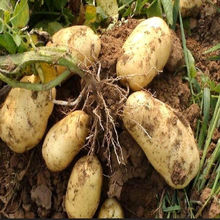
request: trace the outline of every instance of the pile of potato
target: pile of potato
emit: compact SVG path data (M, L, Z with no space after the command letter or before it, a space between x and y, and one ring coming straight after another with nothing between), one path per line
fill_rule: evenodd
M165 66L171 53L172 41L170 29L164 20L158 17L152 17L141 22L133 31L127 39L123 46L124 53L118 59L116 71L121 80L122 85L128 84L134 92L129 96L125 105L122 119L125 127L143 150L151 164L161 175L171 187L178 189L185 188L195 176L199 167L199 152L190 126L184 122L172 108L153 97L150 93L143 90ZM35 92L18 88L12 88L0 111L0 137L14 152L22 153L38 145L44 136L48 120L53 110L54 105L52 101L56 95L55 88L49 91ZM68 115L51 127L44 139L42 147L42 154L48 168L53 172L62 171L68 166L84 145L89 132L90 116L83 111L77 110ZM74 165L68 184L65 200L65 208L69 218L92 218L97 210L99 205L102 188L102 166L98 159L95 155L81 157ZM73 55L77 57L80 65L88 65L97 60L100 52L101 42L99 38L88 26L74 26L61 30L52 37L52 42L47 46L56 45L67 45ZM119 203L114 198L109 198L102 205L98 215L99 218L123 218L123 211ZM21 81L38 82L37 76L25 76ZM52 71L55 76L64 71L64 67L56 66Z

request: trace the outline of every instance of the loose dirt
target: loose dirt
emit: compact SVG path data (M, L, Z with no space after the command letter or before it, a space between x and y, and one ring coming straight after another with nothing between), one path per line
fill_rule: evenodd
M2 141L0 143L0 217L19 218L35 218L39 217L58 218L63 218L67 217L63 204L68 180L72 168L75 162L83 155L87 153L87 149L85 149L79 154L65 171L57 173L50 172L46 167L41 154L41 150L42 142L32 150L24 154L14 154ZM140 148L124 128L120 120L119 122L118 131L124 159L124 164L119 165L114 153L111 154L111 171L107 165L107 161L104 149L100 149L98 155L104 168L104 183L102 193L101 203L108 197L116 197L120 202L125 212L125 217L139 217L152 218L156 216L162 217L161 206L161 200L166 189L172 195L174 192L164 181L149 163L146 157ZM191 35L187 34L187 46L192 52L195 58L196 66L218 83L220 80L220 63L215 61L209 61L203 52L220 41L220 16L217 16L215 9L208 4L204 4L199 17L190 21L193 28ZM155 97L168 104L183 115L195 131L197 121L200 117L200 109L198 105L191 103L191 97L188 83L185 79L186 73L181 69L173 69L167 66L163 73L159 74L146 89L150 91ZM127 37L140 21L133 19L129 19L127 22L106 32L101 36L102 46L100 57L101 69L101 78L115 77L117 59L122 52L122 46ZM80 77L74 76L57 89L57 99L67 100L71 100L77 97L82 87ZM56 122L63 118L71 108L66 106L55 106L54 111L49 121L48 129ZM204 216L210 217L219 212L216 197L204 212ZM182 208L181 217L186 217L188 212L185 208L185 204L182 204ZM219 131L216 131L213 140L214 147L219 137ZM178 54L173 57L178 57L177 68L181 63L181 54ZM197 195L197 199L203 203L205 191L201 196ZM109 101L109 106L114 105L114 99ZM177 36L180 36L180 31L177 26ZM1 95L1 102L4 100Z

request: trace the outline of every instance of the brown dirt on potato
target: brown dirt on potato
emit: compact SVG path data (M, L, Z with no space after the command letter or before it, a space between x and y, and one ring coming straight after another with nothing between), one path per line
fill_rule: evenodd
M63 204L68 180L73 166L78 159L88 151L85 149L79 154L65 171L57 173L50 172L46 167L41 155L41 150L42 142L32 150L23 154L17 154L12 152L4 143L0 141L0 217L17 218L35 218L39 217L58 218L63 218L67 217ZM100 205L108 197L116 197L122 205L125 213L125 217L139 217L152 218L156 216L162 217L161 207L161 203L165 190L171 194L174 193L156 171L152 168L142 150L125 130L121 122L119 121L118 129L120 142L124 158L124 164L119 165L113 152L111 156L112 166L112 172L106 165L107 159L104 149L100 149L98 155L104 170L104 183ZM197 67L218 83L220 79L220 66L219 62L206 60L209 55L201 54L207 49L219 42L220 32L220 18L209 4L204 4L199 18L195 18L191 19L191 23L194 28L191 35L187 35L187 45L194 55ZM187 81L183 79L186 73L182 71L178 71L174 74L168 66L166 70L157 76L152 82L147 89L158 99L168 104L185 117L195 132L196 121L200 116L200 110L198 105L191 104L190 100L191 96ZM122 45L132 30L140 21L133 19L129 19L127 23L106 32L101 36L102 44L100 59L102 70L101 74L104 79L107 76L115 76L115 67L117 59L122 54ZM67 100L71 100L77 97L81 89L81 81L78 76L74 76L65 82L62 86L57 88L57 99ZM67 112L71 110L71 107L56 105L49 121L48 129L56 122L65 116ZM203 215L210 217L219 212L219 207L214 198ZM179 217L185 217L189 215L182 198L181 203L182 210ZM109 92L112 98L108 100L109 106L114 106L114 92ZM0 91L0 104L4 99L4 95L7 94L7 89ZM219 131L215 131L213 140L214 146L219 137ZM197 195L194 200L204 201L203 196L204 192L201 196ZM180 52L172 57L181 57ZM177 35L180 36L180 32L177 28ZM0 89L5 84L0 83ZM173 49L174 52L179 50ZM182 62L178 61L178 65ZM177 194L181 194L180 190Z

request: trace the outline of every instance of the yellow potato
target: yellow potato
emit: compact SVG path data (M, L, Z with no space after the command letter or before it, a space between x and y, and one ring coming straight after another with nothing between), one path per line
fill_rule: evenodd
M74 111L57 123L50 129L45 138L42 149L42 154L48 168L52 171L60 171L66 168L70 164L73 159L83 146L85 142L86 136L88 135L88 131L89 117L85 112L81 111Z
M48 44L48 46L67 46L73 56L77 58L79 62L79 64L85 65L89 65L93 62L96 61L99 55L101 48L101 41L98 35L95 34L92 29L87 26L83 25L78 25L70 27L64 28L55 33L52 37L52 43Z
M41 67L44 78L44 79L43 83L47 83L53 80L58 76L63 73L66 69L66 67L64 66L56 65L45 63L40 63L40 67Z
M136 91L148 85L157 74L162 71L169 57L171 50L171 43L172 43L170 30L168 26L164 20L158 17L152 17L141 22L132 32L125 42L123 46L124 53L118 59L116 68L117 76L122 78L122 84L128 83L131 89Z
M52 112L54 104L51 100L55 98L56 92L55 88L49 91L45 91L37 92L20 88L12 88L3 105L0 111L0 136L3 141L9 146L11 150L18 153L22 153L36 146L41 140L45 132L47 125L48 119ZM27 76L22 79L23 82L38 82L39 79L33 75L31 76Z
M180 189L186 187L193 178L194 178L198 171L200 159L199 156L199 152L191 129L188 123L181 115L176 112L169 106L154 98L148 93L144 91L138 91L130 95L127 100L125 107L124 106L123 121L125 126L128 131L144 151L148 159L156 170L161 174L169 185L175 188Z
M182 17L192 16L196 16L198 13L202 4L202 1L200 0L180 0L180 9Z
M73 168L68 184L65 200L65 207L69 218L92 218L95 213L97 208L99 204L101 192L102 184L102 168L100 163L96 156L84 156L78 160Z
M124 218L124 214L120 204L118 203L116 199L112 198L110 198L106 200L103 204L101 208L99 213L98 218Z
M74 58L76 58L79 65L86 66L90 65L92 62L96 61L99 55L101 48L101 41L98 35L95 34L91 28L84 25L77 25L61 29L52 36L52 42L48 42L46 46L51 47L63 46L67 47L72 54ZM45 63L41 63L40 65L42 69L44 76L44 82L46 83L54 79L65 71L66 67L58 65L52 65Z

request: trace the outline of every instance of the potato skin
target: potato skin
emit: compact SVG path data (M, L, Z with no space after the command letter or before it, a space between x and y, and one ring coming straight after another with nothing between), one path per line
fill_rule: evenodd
M87 26L83 25L75 25L77 26L73 26L61 29L52 36L52 43L50 43L46 46L67 46L71 52L73 56L77 58L82 65L89 65L98 58L101 48L101 41L98 35L95 34L92 29Z
M88 131L89 117L85 112L81 111L74 111L57 123L50 129L45 138L42 149L42 154L47 166L50 170L55 172L63 170L70 164L73 159L83 146L87 135L88 135Z
M124 218L124 214L120 204L118 203L116 199L112 198L109 198L106 200L105 201L101 207L100 211L99 212L98 218Z
M179 189L186 187L193 178L194 178L198 171L200 159L199 156L199 152L191 129L188 123L176 112L169 106L154 98L148 93L144 91L138 91L130 95L127 100L125 107L124 106L123 121L125 126L128 131L144 151L148 159L156 170L162 175L168 184L174 188Z
M117 76L122 78L121 82L124 84L127 82L132 90L136 91L141 89L149 84L156 75L162 70L166 63L169 57L171 50L171 33L168 26L164 20L158 17L152 17L141 22L132 32L125 42L123 46L124 53L119 58L117 62L116 68Z
M78 160L73 168L68 184L65 200L65 207L69 218L92 218L95 213L97 208L99 204L101 192L102 184L102 168L100 163L96 156L84 156Z
M198 13L202 4L202 1L200 0L180 0L180 8L182 17L192 16L196 16Z
M22 153L36 146L41 140L45 132L47 125L48 119L52 112L54 104L51 99L56 97L56 90L55 88L49 91L43 91L37 92L20 88L12 88L7 97L0 111L0 136L3 141L8 145L11 150L18 153ZM31 76L27 76L22 79L23 82L38 82L38 78L32 74Z

